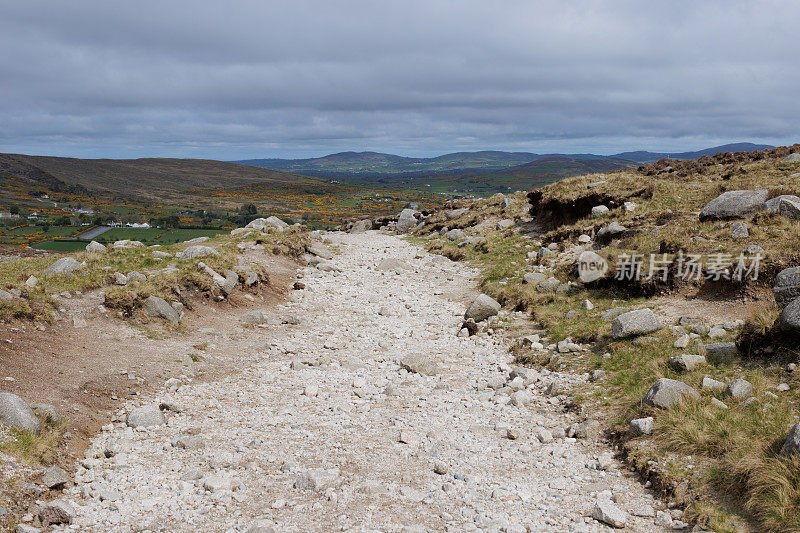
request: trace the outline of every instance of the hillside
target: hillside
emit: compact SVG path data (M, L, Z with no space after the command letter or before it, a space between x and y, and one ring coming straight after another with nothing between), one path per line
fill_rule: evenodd
M731 152L749 152L774 148L770 145L747 143L733 143L695 151L674 153L641 151L625 152L614 155L610 157L624 159L643 163L647 163L656 161L660 159L673 159L680 160L697 159L703 156L713 156L718 153Z
M230 188L261 184L273 184L277 186L316 184L323 183L318 179L291 174L284 172L213 160L153 158L126 160L102 159L82 159L12 154L0 154L0 169L7 175L22 177L50 185L57 183L81 187L91 191L156 198L166 193L171 195L201 188Z
M512 177L520 179L520 189L540 186L557 180L561 178L578 175L596 173L637 167L636 163L629 160L615 158L599 159L580 159L558 156L550 156L541 158L525 164L511 167L495 173L491 176L500 177Z

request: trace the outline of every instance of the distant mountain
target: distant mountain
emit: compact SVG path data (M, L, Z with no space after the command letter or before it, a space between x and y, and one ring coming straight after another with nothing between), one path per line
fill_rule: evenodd
M692 152L672 153L660 153L645 151L626 152L609 156L590 154L540 154L525 152L484 151L451 153L429 158L415 158L375 152L343 152L316 158L298 159L254 159L235 161L235 163L326 178L348 179L363 182L372 178L385 182L387 178L396 179L405 178L410 179L449 174L457 175L491 171L498 171L547 159L540 167L531 167L532 173L541 170L549 175L573 175L571 168L577 168L575 161L612 161L612 166L621 164L621 160L638 163L645 163L668 157L675 159L692 159L727 151L753 151L773 147L748 143L735 143Z
M481 151L452 153L430 158L414 158L374 152L342 152L317 158L301 159L256 159L236 161L236 163L277 170L288 171L323 177L340 177L362 174L407 175L421 173L435 173L459 171L467 169L478 169L487 170L500 169L529 162L538 157L537 154L518 152Z
M651 162L666 158L682 160L697 159L704 155L712 156L721 152L733 152L754 151L774 148L774 146L761 144L745 143L733 143L691 152L669 153L662 153L643 151L623 152L609 157L635 161L641 163Z
M507 168L491 174L495 177L540 178L538 177L561 178L571 176L603 172L628 168L635 168L639 165L634 161L616 158L592 159L580 159L572 157L558 156L545 156L525 164Z

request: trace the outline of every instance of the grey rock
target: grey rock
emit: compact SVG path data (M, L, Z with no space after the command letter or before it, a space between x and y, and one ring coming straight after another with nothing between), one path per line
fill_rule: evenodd
M445 212L445 216L448 220L449 219L457 218L465 214L470 210L467 208L463 208L459 209L451 210Z
M610 211L610 210L607 206L603 205L599 205L594 207L591 209L591 218L597 218L601 217Z
M42 482L48 489L55 490L64 488L71 482L66 472L61 468L57 466L51 466L44 469L43 481Z
M268 322L268 315L262 311L258 310L254 310L244 314L245 315L240 316L239 321L246 324L262 324Z
M654 418L652 417L636 418L630 422L629 431L632 436L650 435L652 433L654 425Z
M101 253L106 251L106 247L102 244L95 241L91 241L85 248L86 252L93 253Z
M787 156L781 160L782 162L789 163L796 163L800 162L800 153L792 153Z
M11 293L4 290L0 289L0 300L10 300L14 297Z
M722 364L727 363L734 359L738 354L738 349L735 342L723 342L719 343L706 344L704 348L707 360L712 364Z
M646 405L666 409L668 409L676 405L685 398L699 398L700 396L696 390L680 381L666 378L660 378L648 391L645 396L642 403Z
M27 431L37 434L41 433L41 423L29 405L17 395L5 392L0 392L0 420L2 423L18 430Z
M702 390L707 390L715 392L721 392L726 388L726 384L724 382L716 380L707 376L704 376L701 385Z
M460 229L451 229L445 234L445 238L451 241L460 241L466 239L467 237L466 233Z
M173 447L181 449L190 450L200 449L205 447L205 441L202 437L194 435L187 435L177 438L173 443Z
M627 228L618 222L614 221L597 232L596 236L597 240L604 242L610 241L612 239L620 236L626 232Z
M728 191L722 194L707 204L701 211L699 216L700 220L738 218L762 209L769 195L768 191L764 190L756 191L739 190L737 191Z
M764 210L772 212L779 212L780 202L785 199L797 202L800 202L800 197L793 195L780 195L766 201L763 206Z
M777 304L781 307L784 307L800 296L800 266L785 269L778 273L773 289L773 293Z
M733 238L740 239L749 237L749 231L746 223L739 221L732 224L730 228L730 233Z
M781 216L795 220L800 220L800 200L796 200L784 198L780 201L778 211Z
M184 260L198 258L213 255L219 255L216 249L209 246L203 245L193 245L188 247L184 251L176 253L176 258Z
M115 284L120 286L124 286L128 284L128 277L123 274L119 272L115 272L114 277L114 282Z
M152 252L152 257L159 259L163 259L172 257L172 254L163 251L157 250L156 250Z
M30 405L31 409L42 419L49 425L54 426L60 424L61 418L56 408L51 404L37 403Z
M608 270L608 265L605 259L597 253L590 251L583 251L580 255L576 266L579 278L582 283L590 283L598 280L604 277Z
M790 430L786 440L781 450L781 455L787 455L796 453L800 452L800 423L796 423Z
M76 270L80 269L83 265L72 257L64 257L59 259L46 269L44 273L46 275L65 274L69 274Z
M615 528L625 528L628 518L628 514L614 504L611 500L603 499L598 499L595 504L592 514L592 518Z
M400 362L400 366L410 372L431 376L438 374L439 370L437 363L433 358L421 355L411 355L403 358Z
M560 280L554 277L549 278L540 282L536 286L536 290L539 292L546 293L555 292L561 284Z
M312 243L306 247L307 251L315 256L320 257L323 259L330 260L334 258L333 252L326 246L320 243Z
M546 247L541 247L543 248L540 248L536 255L537 261L540 261L545 257L552 254L554 252L553 251Z
M723 393L723 397L729 397L740 400L746 399L752 396L754 388L752 384L746 380L740 378L731 382L727 387Z
M547 277L544 273L536 272L528 272L523 277L523 283L532 285L536 285L541 282L547 279Z
M781 314L781 328L786 331L800 332L800 297L798 297L784 308Z
M302 490L308 490L318 492L324 492L326 489L336 487L340 482L340 475L338 469L310 469L296 476L294 482L294 488Z
M679 372L690 371L700 366L707 364L705 356L701 355L686 354L682 354L677 356L671 357L668 361L668 365L674 370Z
M570 425L567 432L567 436L582 439L596 439L599 435L601 431L601 424L596 420L591 419Z
M149 296L145 301L143 308L144 312L149 316L153 317L166 319L175 324L178 324L180 320L180 315L170 304L160 297L154 296Z
M38 516L41 523L45 526L56 524L71 524L76 514L76 509L72 503L65 499L60 499L44 503L39 506Z
M398 232L407 232L416 226L418 222L416 218L417 210L407 208L402 210L398 217L397 225L396 227Z
M710 404L718 408L723 409L728 409L728 406L723 402L717 399L712 397L710 400Z
M510 228L514 226L514 221L510 219L504 219L499 221L498 221L496 225L496 229L501 231Z
M612 338L617 339L626 338L631 336L644 335L657 331L663 327L663 326L651 309L641 309L621 314L612 321Z
M367 231L372 229L373 225L371 219L364 219L354 223L350 230L350 233L363 233Z
M464 319L472 319L476 322L480 322L498 314L501 306L497 301L485 294L482 294L475 299L465 312Z
M147 281L147 277L143 274L137 271L132 271L125 274L129 282L136 282L143 283Z
M166 420L164 415L158 407L153 405L154 406L144 406L135 409L129 413L126 419L126 425L133 428L140 427L146 427L159 426L165 424Z

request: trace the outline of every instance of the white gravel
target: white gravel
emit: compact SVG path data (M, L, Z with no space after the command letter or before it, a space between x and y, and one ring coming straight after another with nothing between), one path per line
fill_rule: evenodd
M79 506L72 528L95 531L245 531L257 524L274 525L276 531L607 531L609 527L591 518L597 502L613 497L632 531L659 531L651 517L631 516L632 509L664 508L608 454L604 444L551 436L581 419L563 409L563 402L544 396L544 390L555 381L563 387L584 377L533 372L524 382L514 381L513 388L497 387L508 378L510 355L504 342L489 336L457 337L475 275L468 267L435 257L394 236L371 232L356 235L332 234L340 252L331 262L342 272L305 269L306 290L296 291L278 313L299 318L300 325L278 323L236 331L246 346L263 346L230 355L236 370L217 382L184 385L127 407L158 404L166 400L183 407L182 413L167 412L167 425L133 429L120 422L108 426L95 439L67 495ZM431 376L408 372L397 363L409 355L435 359L439 372ZM413 269L379 270L374 267L383 259L398 259ZM518 394L512 406L509 395L524 386L530 398ZM178 440L193 434L201 439Z

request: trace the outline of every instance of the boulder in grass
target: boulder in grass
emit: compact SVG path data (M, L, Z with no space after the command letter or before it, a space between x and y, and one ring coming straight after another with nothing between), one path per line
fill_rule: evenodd
M418 223L416 216L417 212L416 210L408 208L402 210L398 218L396 226L397 231L404 233L409 231L415 227Z
M739 218L754 212L761 210L769 195L769 192L765 190L754 191L744 190L728 191L722 194L707 204L701 211L699 217L700 221L716 219L722 219Z
M780 201L778 210L779 214L787 218L795 220L800 220L800 200L794 200L785 198Z
M800 297L798 297L783 309L780 320L781 322L781 328L785 331L800 333Z
M90 253L101 253L106 251L106 247L102 244L95 241L91 241L86 247L86 251Z
M55 275L59 274L64 275L69 274L83 267L84 265L76 260L72 257L64 257L59 259L46 269L44 273L46 275Z
M776 277L773 292L776 302L780 307L784 307L800 296L800 267L793 267L782 270Z
M611 210L607 206L603 205L599 205L591 208L591 218L600 218Z
M766 201L763 206L764 210L772 212L778 212L781 201L785 199L793 201L800 203L800 197L793 195L780 195Z
M738 348L735 342L722 342L718 343L713 343L704 345L707 360L712 364L723 364L730 363L738 354Z
M149 296L145 301L143 308L144 312L149 316L168 320L174 324L178 324L180 320L180 315L170 304L160 297L154 296Z
M729 397L740 400L744 400L751 397L753 395L754 387L749 381L740 378L731 382L723 392L723 397Z
M472 319L476 322L480 322L498 314L501 306L497 301L487 295L483 294L476 298L466 311L464 316L466 320Z
M787 163L800 163L800 153L792 153L782 159L782 162Z
M677 356L671 357L668 361L668 365L674 370L678 372L690 371L701 366L706 364L706 359L704 355L682 354Z
M603 278L606 274L608 270L608 265L605 259L597 253L590 251L585 251L580 254L576 267L579 279L584 284L593 282Z
M694 389L688 385L680 381L667 378L661 378L655 382L653 386L647 392L642 402L645 405L664 409L668 409L678 404L686 398L699 398L700 394Z
M209 246L203 245L193 245L188 247L184 251L176 253L176 257L183 260L204 257L212 255L219 255L216 249Z
M615 340L635 336L645 335L660 330L663 326L651 309L641 309L624 313L615 318L612 323L612 336Z
M597 232L596 236L596 240L603 243L608 242L615 238L622 236L627 230L627 228L618 222L614 221L609 224Z
M29 405L21 398L15 394L4 392L0 392L0 423L22 431L26 431L37 434L41 433L41 423Z
M538 272L529 272L524 275L522 280L524 284L535 285L547 279L547 277L545 274Z
M781 455L787 455L794 454L800 452L800 423L796 423L790 430L787 438L781 450Z

